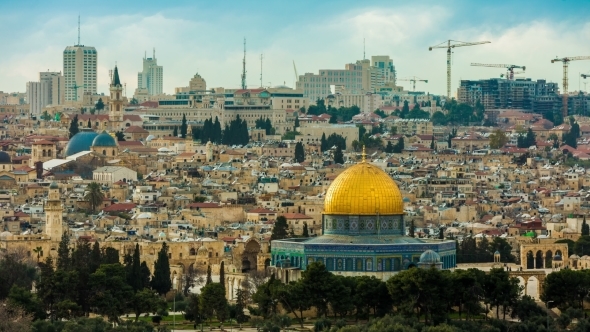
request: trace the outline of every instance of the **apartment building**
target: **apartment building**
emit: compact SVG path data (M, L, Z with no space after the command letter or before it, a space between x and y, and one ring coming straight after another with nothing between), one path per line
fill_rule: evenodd
M85 92L89 92L96 95L97 89L97 51L93 46L76 45L74 46L67 46L63 53L63 70L65 81L65 101L76 101L81 100Z
M157 65L157 60L155 56L155 48L151 59L144 56L143 61L143 70L138 73L138 83L137 85L138 89L147 89L147 91L150 96L154 95L163 94L163 67Z

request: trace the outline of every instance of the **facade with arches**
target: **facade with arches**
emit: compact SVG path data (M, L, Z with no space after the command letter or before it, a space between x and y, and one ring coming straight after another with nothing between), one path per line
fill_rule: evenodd
M535 243L520 244L520 261L523 270L544 269L558 269L569 266L569 260L568 247L566 243L549 243L545 244Z

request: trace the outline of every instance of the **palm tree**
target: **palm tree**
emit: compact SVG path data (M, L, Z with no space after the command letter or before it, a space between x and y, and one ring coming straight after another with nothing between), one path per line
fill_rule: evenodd
M33 248L33 252L37 254L37 259L38 263L39 263L41 252L42 254L42 247L39 246L34 249Z
M104 200L104 195L102 192L99 184L95 182L91 182L87 187L87 192L84 198L91 205L92 211L92 212L96 212L96 207L102 204L103 198Z

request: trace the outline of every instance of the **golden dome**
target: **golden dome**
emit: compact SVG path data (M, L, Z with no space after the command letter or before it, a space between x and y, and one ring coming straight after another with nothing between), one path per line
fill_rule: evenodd
M345 170L333 181L326 194L324 205L324 214L347 215L399 215L403 214L403 204L402 195L397 185L391 177L379 168L371 164L365 162L361 162Z

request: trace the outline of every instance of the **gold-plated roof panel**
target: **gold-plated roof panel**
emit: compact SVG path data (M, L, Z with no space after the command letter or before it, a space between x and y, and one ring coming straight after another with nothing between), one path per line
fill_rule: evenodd
M333 181L326 194L324 206L324 214L365 215L386 215L403 214L403 201L401 193L398 187L391 177L379 168L366 162L362 162L350 167L343 172Z

